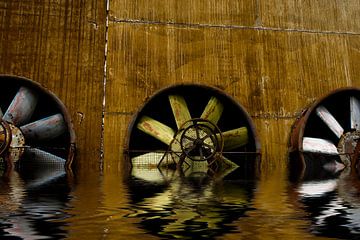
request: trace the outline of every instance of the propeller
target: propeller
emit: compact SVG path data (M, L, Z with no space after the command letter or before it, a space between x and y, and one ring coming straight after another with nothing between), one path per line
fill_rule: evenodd
M180 153L186 151L175 142L181 142L180 137L183 136L187 143L193 143L185 153L198 151L193 154L197 154L202 159L206 158L206 152L216 148L213 145L214 139L209 137L210 136L209 131L212 129L216 128L224 110L224 106L220 100L215 96L211 96L207 103L198 120L195 120L191 114L186 101L184 97L180 95L172 94L168 96L168 98L171 108L173 117L175 121L177 128L176 130L161 122L149 116L145 115L141 117L137 124L137 129L165 144L167 148L171 148L171 152ZM245 146L248 142L248 131L246 127L237 128L222 132L216 133L214 137L219 141L222 137L223 149L227 151L233 150ZM164 153L149 152L132 158L132 166L145 165L151 165L156 166L160 164L164 158ZM186 133L182 134L187 128L184 125L194 120L195 121L203 121L202 126L196 126L196 123L188 128L193 128L191 132L187 131ZM208 127L210 130L204 130Z
M349 101L348 107L343 109L342 111L347 111L347 108L350 112L350 117L349 121L350 129L345 129L328 109L324 105L319 105L316 109L316 114L333 134L336 136L337 141L333 142L334 140L327 139L325 134L323 137L313 137L305 136L303 139L302 148L304 152L318 153L323 154L335 155L342 154L351 154L355 147L345 150L339 150L339 144L343 141L351 141L350 143L356 145L357 140L354 131L360 131L360 103L358 99L354 96L350 96ZM345 137L349 136L348 139ZM352 137L352 139L349 138Z
M36 148L41 144L53 139L56 139L67 131L67 127L62 114L58 113L50 115L36 121L30 122L37 107L39 99L39 94L33 89L25 86L21 86L12 100L5 113L3 115L1 109L1 120L7 124L11 125L9 132L6 133L6 128L0 132L0 141L4 141L7 133L12 135L11 142L17 144L9 144L8 151L16 150L17 148L24 149L27 155L31 155L33 163L49 164L50 162L58 164L60 163L63 168L66 160L52 153ZM11 161L17 161L19 156L17 156ZM25 142L19 140L24 138Z

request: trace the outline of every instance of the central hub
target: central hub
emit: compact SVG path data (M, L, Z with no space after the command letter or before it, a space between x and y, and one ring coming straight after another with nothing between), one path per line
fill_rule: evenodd
M20 129L14 125L10 123L6 122L2 120L0 123L0 155L6 155L8 161L14 162L18 160L20 158L24 151L25 141L25 139Z
M183 153L187 157L194 161L205 161L211 159L217 152L222 151L222 136L216 125L207 120L203 119L192 119L185 123L182 132L180 139L180 143L181 149Z
M195 139L194 143L197 147L201 147L199 146L203 145L203 140L199 139Z

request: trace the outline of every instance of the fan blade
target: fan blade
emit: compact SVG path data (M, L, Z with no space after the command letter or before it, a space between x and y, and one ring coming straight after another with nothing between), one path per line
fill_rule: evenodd
M56 180L66 175L66 174L65 168L58 169L60 168L51 169L53 168L43 168L39 170L41 171L36 171L35 178L26 184L26 188L28 189L32 189L37 188L55 181Z
M14 124L14 125L19 126L24 124L29 121L35 109L37 103L38 97L36 93L32 90L28 88L24 87L20 87L19 91L17 93L8 108L3 117L3 120L7 121Z
M303 140L303 150L304 152L321 153L334 155L338 154L338 151L336 146L331 142L327 140L318 138L304 137Z
M185 100L182 96L176 95L169 95L169 100L173 113L177 126L178 129L187 121L191 119L191 116Z
M325 107L321 106L319 106L318 108L317 106L316 112L317 114L330 129L339 139L341 137L344 131L344 130L341 126L333 116Z
M63 168L66 162L66 160L50 153L37 148L25 148L25 157L21 159L26 164L31 162L31 164L41 165L50 165L54 167L58 167Z
M211 122L216 125L220 118L222 114L224 108L221 102L215 97L211 97L200 118L203 119L205 119Z
M156 120L151 118L147 116L143 116L139 121L137 125L137 128L147 134L155 138L168 145L170 145L170 144L174 137L175 133L173 129Z
M0 119L4 118L3 117L3 113L1 107L0 109Z
M133 168L134 167L167 167L171 165L176 165L176 162L172 155L167 153L168 152L150 152L132 158L131 160Z
M59 136L65 132L66 131L66 127L65 122L62 115L60 114L56 114L51 116L50 116L31 123L25 125L20 127L21 130L26 139L39 140L47 140L55 138Z
M248 143L248 132L246 127L242 127L227 131L222 133L223 137L224 145L224 149L225 151L232 150L245 145ZM219 139L220 138L219 134L217 134L217 138Z
M360 104L359 100L358 100L354 97L350 97L350 102L351 120L351 128L353 129L360 130Z
M158 166L158 165L164 157L165 156L165 152L151 152L144 154L134 157L131 159L132 165L133 167L138 166L154 166L154 167Z
M166 160L166 153L155 152L151 152L132 158L131 160L132 164L131 175L137 178L144 180L148 182L162 182L167 181L173 178L174 173L174 169L168 168L160 168L156 167L164 157L164 163Z
M26 188L29 189L36 188L54 181L62 176L66 175L65 164L66 160L62 158L42 150L37 148L25 148L24 154L19 163L19 171L24 172L31 172L31 174L35 176L31 181L26 184Z

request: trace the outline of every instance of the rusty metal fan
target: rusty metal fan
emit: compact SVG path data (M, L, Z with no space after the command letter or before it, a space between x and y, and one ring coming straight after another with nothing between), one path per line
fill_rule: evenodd
M16 163L24 165L42 165L55 164L69 167L72 161L75 145L75 136L70 123L70 119L65 107L59 99L53 94L38 84L28 79L12 76L0 75L0 79L2 82L2 93L0 97L0 155L6 160L7 164L11 166Z
M290 151L293 152L297 151L315 156L311 158L313 162L326 158L331 160L332 164L332 168L339 169L356 163L359 156L360 146L360 90L355 88L345 88L334 91L317 101L308 109L304 113L295 124L292 134L290 145L291 145ZM321 161L325 168L329 168L328 161ZM306 161L302 158L302 165L311 164L311 161Z
M222 165L236 165L240 163L229 159L230 154L247 153L259 153L260 149L251 120L245 110L229 96L220 90L206 86L193 84L182 84L169 87L160 91L147 101L144 106L135 116L130 126L130 135L126 146L130 156L132 166L163 166L192 167L196 165L206 169L212 165L217 168Z

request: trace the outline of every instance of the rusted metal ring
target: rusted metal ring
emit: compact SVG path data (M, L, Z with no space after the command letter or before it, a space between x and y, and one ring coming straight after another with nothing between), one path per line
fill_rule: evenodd
M1 121L0 123L2 130L1 128L0 135L1 139L0 144L0 155L4 154L5 151L9 148L11 141L11 130L9 124L4 121Z

